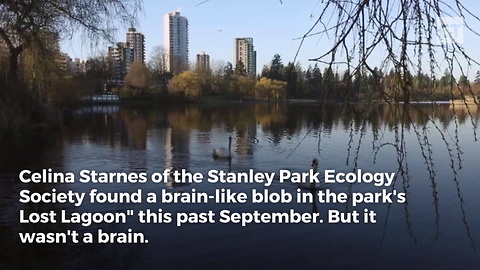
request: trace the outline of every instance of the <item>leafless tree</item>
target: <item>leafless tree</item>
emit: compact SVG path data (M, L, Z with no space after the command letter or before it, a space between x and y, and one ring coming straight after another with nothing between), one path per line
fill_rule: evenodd
M382 93L386 100L401 100L408 103L412 98L412 74L420 74L427 67L430 77L435 78L438 71L446 69L452 73L457 69L464 76L466 69L465 63L468 67L479 63L468 54L462 45L461 37L456 31L465 30L464 35L469 34L480 35L469 25L480 22L479 18L474 14L459 0L444 1L440 0L402 0L398 1L388 0L329 0L321 2L320 14L314 23L301 39L301 45L309 37L318 36L332 41L332 45L322 52L320 56L310 59L329 65L344 65L351 75L359 73L363 74L368 73L376 77L380 77L374 67L378 62L379 55L384 56L381 65L381 69L393 69L399 78L393 92L386 92ZM456 85L450 89L453 97L453 90L459 90L462 96L473 94L470 88L463 90Z
M415 74L427 73L435 82L437 73L446 68L451 75L455 70L464 75L470 66L479 64L463 47L461 37L454 31L461 29L467 34L480 35L471 25L480 22L480 18L474 14L459 0L444 1L438 0L328 0L319 2L320 14L308 31L300 39L299 51L307 39L314 36L329 40L331 44L317 57L310 59L324 64L332 69L342 65L350 74L371 75L378 84L386 83L375 67L379 64L378 55L382 56L379 70L393 69L397 77L389 86L390 91L381 93L385 101L390 102L391 110L397 120L391 127L395 138L388 140L381 137L382 129L372 128L374 139L372 147L375 162L378 151L395 151L398 163L398 173L397 186L408 192L410 184L409 162L406 138L412 135L416 137L430 180L435 211L439 215L435 154L442 148L447 148L451 168L454 174L453 181L457 187L457 192L466 232L475 247L471 236L461 191L456 174L462 167L462 152L459 139L459 123L456 116L452 135L442 128L439 123L420 107L409 104L415 98L413 78ZM366 122L376 106L357 106L345 100L346 106L360 116L351 122L349 147L347 154L347 162L357 167L361 149L365 148L363 141L368 131ZM460 93L472 121L472 131L476 140L476 126L465 97L474 94L471 87L461 87L457 82L453 82L449 88L452 99L455 91ZM408 204L404 205L407 226L411 235L415 239L409 214ZM430 138L435 133L440 136L442 143L433 144ZM420 124L413 121L415 115L422 115L424 122ZM451 108L455 114L461 109L452 104ZM381 91L382 87L375 88L368 91ZM376 100L364 100L369 105ZM475 107L475 112L479 105L475 99ZM431 92L436 91L433 84ZM355 91L351 86L348 91Z
M161 74L166 72L167 70L167 59L165 50L163 46L155 46L152 51L152 55L149 62L148 63L149 69L154 73L156 73Z
M141 0L101 0L97 1L83 0L6 0L0 2L0 41L5 44L8 50L9 67L8 80L12 82L18 82L18 58L25 49L33 46L45 48L45 44L58 44L58 38L62 35L71 35L83 30L84 37L95 43L102 38L110 39L117 27L119 21L128 24L136 23L136 16L141 7Z

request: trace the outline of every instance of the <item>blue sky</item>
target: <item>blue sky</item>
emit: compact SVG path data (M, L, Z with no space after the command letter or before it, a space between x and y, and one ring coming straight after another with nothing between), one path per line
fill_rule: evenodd
M264 64L268 64L276 53L280 54L284 63L292 62L300 42L294 38L301 37L311 26L320 11L317 0L306 0L298 1L286 0L281 3L277 0L212 0L198 6L204 0L187 0L183 1L165 0L161 1L151 0L145 0L143 13L140 17L139 24L136 28L146 36L146 43L147 61L154 46L163 45L163 15L181 8L181 15L187 17L189 21L189 41L190 61L194 61L196 54L204 50L212 60L220 60L233 62L233 40L237 37L252 37L257 55L257 69L260 71ZM86 58L97 53L102 50L106 50L107 44L102 45L97 49L93 51L90 47L77 45L78 41L74 40L63 42L62 47L73 58ZM323 44L316 38L311 38L299 55L299 61L304 65L308 65L308 59L318 56ZM118 41L124 41L125 29L121 29L117 34Z
M190 62L194 61L196 54L204 50L213 61L233 62L233 40L237 37L252 37L257 55L257 72L261 71L263 65L269 64L275 53L280 54L284 63L292 62L301 40L293 40L306 33L318 17L323 7L322 0L283 0L281 4L279 0L211 0L199 5L204 0L144 0L144 9L139 19L139 25L135 28L146 35L146 44L147 62L154 46L163 45L163 16L167 13L180 9L182 15L188 18L189 24ZM311 63L308 59L317 57L327 50L331 44L327 37L325 35L308 38L304 44L297 60L305 68ZM102 45L94 51L85 45L80 46L75 39L62 43L62 49L70 54L73 59L77 57L83 59L96 54L100 51L106 51L108 44ZM473 58L479 59L480 54L478 48L480 37L465 32L464 39L464 46ZM474 14L479 14L480 9L475 7L477 3L472 0L461 1L473 10ZM117 41L125 40L126 28L118 30ZM475 73L480 67L476 66L468 70L468 77L472 79ZM382 52L373 57L380 63L383 57ZM472 27L480 30L480 24L476 23ZM466 67L466 63L462 62L462 66Z

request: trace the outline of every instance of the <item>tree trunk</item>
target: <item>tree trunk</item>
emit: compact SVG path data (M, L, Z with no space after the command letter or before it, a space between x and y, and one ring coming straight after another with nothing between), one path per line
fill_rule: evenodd
M0 29L0 38L4 41L7 46L9 54L8 58L9 62L9 69L7 75L7 77L8 83L15 84L18 82L18 56L23 52L24 46L23 44L18 45L20 46L15 47L15 45L10 38L5 29L1 28Z
M9 58L9 68L7 77L8 83L12 84L16 84L18 81L18 56L20 52L16 47L13 51L10 51Z

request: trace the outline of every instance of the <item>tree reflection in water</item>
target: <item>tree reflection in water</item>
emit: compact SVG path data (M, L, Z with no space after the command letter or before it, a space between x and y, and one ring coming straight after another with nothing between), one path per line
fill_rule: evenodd
M354 115L350 120L349 131L350 129L346 163L348 164L352 159L355 171L358 166L358 160L360 156L360 151L367 126L370 126L374 138L372 142L373 160L375 164L379 152L385 148L392 147L396 153L398 166L396 182L399 175L404 193L409 194L411 177L409 169L409 163L406 137L413 132L416 138L420 152L429 175L429 180L431 184L433 201L435 211L436 239L440 236L440 222L439 199L437 188L436 170L434 161L435 151L442 146L447 149L448 155L455 185L466 233L472 246L476 251L476 245L469 226L465 207L465 203L458 178L458 171L462 169L462 150L460 145L459 130L466 129L465 122L469 119L474 140L477 141L476 131L479 119L479 115L476 110L477 106L459 106L431 104L427 105L414 105L406 104L390 104L377 108L366 108L360 105L353 107L352 111ZM409 204L408 199L404 205L405 220L409 234L416 244L418 242L414 232L409 212ZM382 135L387 127L394 135L393 140L385 141ZM431 139L432 133L436 133L442 139L438 142L432 144ZM379 125L375 115L381 116L381 121L386 125ZM446 128L453 122L453 135ZM387 227L388 217L385 222L383 238ZM348 188L351 196L353 184ZM387 217L389 213L391 205L388 205Z
M384 104L376 106L354 105L350 106L330 105L269 103L233 104L222 105L195 104L166 107L137 107L121 106L116 110L107 109L77 114L69 127L65 129L59 140L53 136L52 140L61 143L45 144L37 142L19 150L11 144L5 146L6 152L0 153L2 171L15 174L19 168L29 167L34 168L51 167L60 170L73 170L89 166L124 171L161 171L165 168L183 169L204 172L209 168L237 171L252 168L260 170L275 170L287 167L294 170L307 169L313 154L318 156L325 167L347 170L363 169L366 163L389 165L386 157L392 157L397 175L394 186L387 188L407 193L407 202L400 206L386 205L380 247L381 251L386 243L387 229L399 225L392 221L399 216L391 213L402 206L404 224L413 243L421 243L418 231L424 224L417 221L419 214L415 212L418 204L418 181L412 181L421 167L427 174L429 187L432 198L435 228L434 239L441 239L441 218L442 204L449 203L447 210L460 213L465 234L472 247L476 249L475 236L469 224L469 205L464 198L459 172L462 168L464 155L461 147L468 147L471 142L465 141L465 134L474 134L480 117L477 111L455 108L455 112L448 104L396 105ZM101 246L89 249L74 247L64 249L60 246L52 246L48 251L54 261L77 256L83 258L91 257L91 263L100 263L94 255L100 252L121 259L126 266L134 266L139 263L128 250ZM6 252L1 256L8 265L27 266L34 261L46 267L51 267L44 253L30 252L37 247L20 245L16 242L15 233L27 227L19 228L16 219L0 224L11 241L7 242L10 254L30 253L34 256L30 262L16 260ZM211 158L211 146L227 140L230 135L234 138L233 145L235 156L231 163L217 162ZM2 215L14 215L21 206L16 203L15 196L5 196L0 205ZM442 188L449 179L445 172L439 174L446 166L450 167L458 205L444 192L440 197ZM13 180L2 183L2 190L9 190L14 194L26 187ZM160 232L152 227L144 227L153 237L167 231L176 236L180 231L165 225ZM322 212L325 206L314 202L307 211ZM119 232L124 229L121 225L109 224L106 229ZM41 230L60 230L65 228L46 224ZM346 190L351 194L361 187L350 184ZM172 187L173 192L200 186ZM30 189L48 189L52 186L42 185ZM44 209L32 206L32 211ZM344 207L348 210L352 207L347 203ZM59 191L66 187L56 186ZM54 210L60 206L50 205ZM111 267L106 261L101 264ZM134 256L142 256L140 251ZM38 230L34 225L31 230Z
M410 134L414 134L422 158L429 176L436 219L436 239L440 234L439 224L440 219L435 162L435 153L441 148L447 149L451 169L467 234L475 247L468 225L460 184L457 178L458 172L462 167L462 152L459 139L459 129L471 130L476 140L476 129L479 119L476 107L466 107L441 104L383 104L376 106L360 104L347 106L326 105L322 106L300 104L263 103L220 106L196 105L178 106L153 110L149 108L125 108L118 114L111 116L113 121L106 121L103 129L95 129L104 140L111 140L111 144L116 144L109 132L105 132L114 129L116 125L122 127L121 137L133 138L123 143L144 148L149 127L166 127L170 130L172 158L166 167L188 169L189 159L188 145L191 140L191 132L197 129L203 141L210 141L210 133L216 129L235 134L235 155L244 156L255 155L255 149L259 147L259 131L276 147L277 153L288 157L296 152L296 148L290 149L280 146L283 140L292 140L306 129L303 139L312 131L318 138L318 152L322 150L321 140L322 134L331 135L333 130L340 127L349 134L345 164L353 166L353 170L357 170L362 151L371 151L372 162L376 163L379 153L383 151L396 151L397 173L403 192L408 193L410 187L409 154L406 139ZM92 136L89 123L79 121L74 129L77 137ZM416 240L409 213L408 201L404 205L405 219L410 235ZM372 134L371 150L366 149L365 136L368 132ZM437 135L441 139L431 142L431 137ZM175 160L175 152L183 154ZM141 128L133 121L141 121ZM301 145L303 140L299 140L297 146ZM353 185L348 189L351 194ZM384 136L389 132L393 136ZM453 132L448 129L453 125Z

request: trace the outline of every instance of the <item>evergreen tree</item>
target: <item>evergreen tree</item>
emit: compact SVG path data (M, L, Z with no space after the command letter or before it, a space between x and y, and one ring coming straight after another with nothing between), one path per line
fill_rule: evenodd
M309 97L315 98L319 98L321 94L321 90L323 82L324 79L320 70L317 64L316 63L312 70L311 65L307 71L307 73L306 78L310 93Z
M261 73L261 77L266 77L267 79L270 75L270 68L266 65L264 65Z
M227 62L227 63L224 68L223 77L226 79L230 79L234 73L233 68L233 66L231 62Z
M461 75L459 78L458 83L461 86L467 86L469 83L468 79L465 75Z
M283 74L282 76L285 82L287 82L287 97L290 98L296 98L297 96L297 92L296 94L297 88L297 84L298 76L297 71L294 64L290 62L289 62L287 66L284 67L282 72Z
M240 59L236 64L234 72L235 75L240 76L238 75L245 76L246 74L246 69L244 64Z
M480 84L480 71L477 71L476 74L474 82L477 84Z
M282 72L284 66L282 63L281 57L279 54L275 54L273 58L271 63L269 75L268 77L275 80L280 80L284 79L282 77L281 71Z
M325 68L323 75L323 85L322 90L323 90L320 94L320 98L323 102L323 100L328 100L331 96L331 92L332 94L334 90L335 80L335 75L331 67L327 67L329 68ZM315 72L315 67L314 70Z

